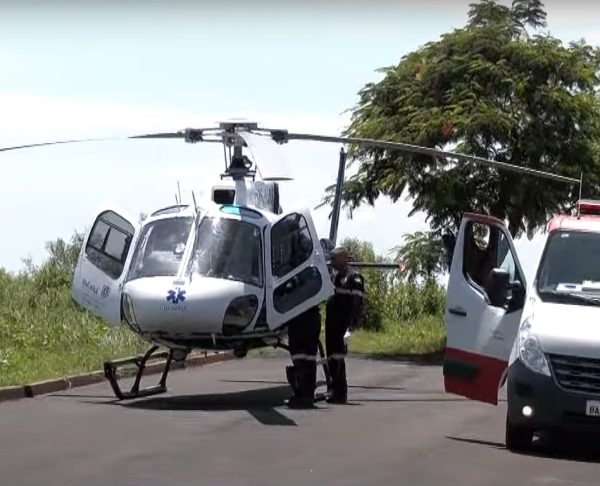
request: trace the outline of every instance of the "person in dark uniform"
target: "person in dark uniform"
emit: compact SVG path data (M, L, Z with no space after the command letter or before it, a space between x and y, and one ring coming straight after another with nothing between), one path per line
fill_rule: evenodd
M294 394L285 404L291 408L314 408L317 368L317 357L321 327L321 318L319 306L313 306L288 322L288 343L290 355L293 365L286 368L286 372L288 380L292 386ZM290 218L285 229L290 236L281 250L281 260L287 264L280 273L284 274L297 267L309 258L312 252L312 243L309 236L301 230L299 218L295 216ZM290 292L297 292L302 283L296 282L292 278Z
M332 280L335 288L335 294L328 300L326 310L326 346L327 360L331 381L330 388L327 399L328 403L347 403L347 385L345 361L345 356L347 351L344 339L346 332L353 329L359 321L363 314L365 297L364 277L349 265L350 260L348 251L343 248L335 248L331 254L331 264L333 268Z
M318 346L321 328L321 318L319 306L314 306L288 322L288 342L290 355L293 365L286 369L288 381L292 384L294 394L285 404L290 408L314 408L317 371L317 360Z

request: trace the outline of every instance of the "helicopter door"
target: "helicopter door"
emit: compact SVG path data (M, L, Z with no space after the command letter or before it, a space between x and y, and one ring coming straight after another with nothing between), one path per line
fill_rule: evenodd
M98 212L91 229L85 237L73 277L72 295L74 300L83 307L111 324L116 325L121 322L121 290L131 257L131 251L137 231L131 219L109 207Z
M499 389L506 372L511 353L517 334L525 302L526 283L510 234L502 221L489 216L473 214L464 214L453 254L447 291L445 322L447 342L443 370L446 391L475 400L497 405Z
M267 273L271 275L267 285L267 320L270 329L277 328L312 307L319 304L333 294L333 288L323 252L309 210L288 213L280 217L266 229L268 233L266 251Z

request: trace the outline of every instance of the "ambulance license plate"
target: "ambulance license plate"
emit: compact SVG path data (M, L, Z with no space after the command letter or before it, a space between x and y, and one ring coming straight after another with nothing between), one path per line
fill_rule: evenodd
M587 401L586 406L586 415L589 416L593 416L600 417L600 401Z

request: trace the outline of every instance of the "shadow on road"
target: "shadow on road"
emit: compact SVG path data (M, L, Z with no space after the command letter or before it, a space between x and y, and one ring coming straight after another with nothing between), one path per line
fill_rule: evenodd
M547 434L535 439L531 450L524 452L513 452L516 454L527 456L575 462L596 463L600 463L600 446L593 437L551 435ZM454 441L478 445L482 445L496 449L505 449L505 443L491 442L473 438L469 438L450 436L445 437Z
M131 409L152 410L187 411L246 411L264 425L295 426L297 423L274 408L283 406L286 399L290 397L291 389L287 384L282 386L225 393L200 395L189 395L156 397L128 402L112 402L112 404ZM317 408L308 412L310 412L328 410L325 408Z
M359 402L395 402L402 403L406 402L425 403L448 402L460 402L465 400L461 398L445 398L441 397L437 398L415 398L407 397L405 398L389 398L357 399L354 401Z
M370 386L360 385L348 385L349 389L379 390L388 391L404 391L407 389L403 387ZM228 383L239 383L248 384L252 383L269 384L277 384L281 385L287 383L283 381L257 380L240 380L222 379L221 382ZM326 385L325 381L317 381L317 387Z
M505 445L502 443L486 441L477 439L469 438L465 438L450 436L446 436L446 438L454 441L472 444L488 446L488 447L498 449L504 449Z

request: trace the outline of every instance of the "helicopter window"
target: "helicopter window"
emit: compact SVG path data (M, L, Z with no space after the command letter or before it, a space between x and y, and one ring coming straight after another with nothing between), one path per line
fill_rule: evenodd
M173 205L175 206L170 206L156 211L151 214L152 217L161 215L165 215L175 213L177 213L189 207L189 205Z
M313 244L306 220L302 214L290 214L274 225L271 232L272 253L271 257L272 261L272 272L275 277L281 277L289 273L309 259L313 251Z
M97 219L93 227L85 249L86 255L92 264L93 264L113 279L119 278L123 271L124 265L135 229L128 221L111 211L108 211L101 214Z
M235 189L213 189L213 201L217 204L233 204L235 197Z
M321 290L322 284L322 277L317 267L309 266L279 286L274 290L273 301L275 310L280 313L285 313L314 296Z
M240 281L260 287L263 287L263 270L261 232L259 227L247 222L235 219L204 217L198 229L194 245L193 256L190 262L190 272L207 277Z
M145 226L137 245L133 258L128 280L148 277L165 276L177 276L193 221L193 217L178 217L154 221Z

